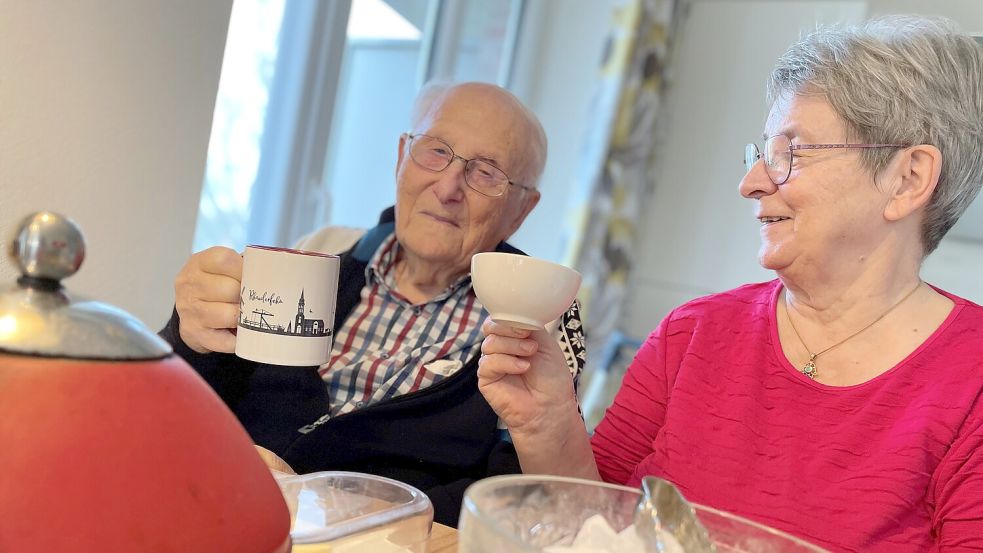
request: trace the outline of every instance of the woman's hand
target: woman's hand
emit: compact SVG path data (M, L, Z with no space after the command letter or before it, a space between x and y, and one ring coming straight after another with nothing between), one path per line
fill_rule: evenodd
M544 330L528 331L493 322L489 319L481 328L486 336L481 347L482 357L479 361L479 389L491 406L508 427L511 433L537 434L551 431L550 427L558 420L557 414L578 412L572 377L562 353L555 339Z
M479 390L508 428L524 474L550 474L600 480L584 423L579 413L572 378L563 354L554 338L544 330L527 331L489 321L481 327L486 336L482 344L483 355L479 361Z

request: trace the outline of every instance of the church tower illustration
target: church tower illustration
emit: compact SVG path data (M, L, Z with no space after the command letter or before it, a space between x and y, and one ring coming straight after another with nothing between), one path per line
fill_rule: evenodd
M321 336L325 335L324 323L323 319L307 319L305 313L305 307L304 290L302 290L293 327L293 333L298 335L311 336Z

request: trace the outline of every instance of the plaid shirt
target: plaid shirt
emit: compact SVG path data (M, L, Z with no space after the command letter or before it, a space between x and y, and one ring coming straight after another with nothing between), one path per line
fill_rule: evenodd
M335 334L331 359L318 370L328 387L330 405L327 414L301 431L309 430L333 417L382 401L428 387L458 371L472 357L479 354L483 337L480 328L487 314L473 292L470 275L463 276L440 294L422 305L413 305L395 289L395 265L400 247L394 234L385 239L369 262L365 271L366 285L362 289L359 303ZM583 336L578 313L579 307L576 303L565 315L555 333L576 382L583 367L585 356Z
M479 328L487 315L473 293L468 275L463 276L438 295L424 304L413 305L396 290L394 267L400 250L394 234L383 242L366 267L366 286L362 289L360 301L336 334L330 360L319 371L328 386L330 399L329 414L335 416L429 386L456 372L479 349L483 336Z

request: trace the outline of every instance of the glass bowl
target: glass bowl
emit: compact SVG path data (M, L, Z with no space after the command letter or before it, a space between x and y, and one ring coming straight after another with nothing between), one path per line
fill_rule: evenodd
M579 479L531 475L493 477L475 483L466 491L459 522L460 553L534 553L549 545L570 545L585 520L595 515L602 515L614 530L619 531L632 524L634 511L640 496L639 489ZM813 553L825 550L777 530L715 509L694 504L697 515L706 528L719 553Z

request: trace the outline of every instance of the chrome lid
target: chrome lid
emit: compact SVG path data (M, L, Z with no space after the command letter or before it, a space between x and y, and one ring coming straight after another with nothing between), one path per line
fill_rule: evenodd
M0 352L77 359L124 360L143 360L160 359L171 354L172 348L133 316L111 305L72 297L59 282L77 272L84 258L85 246L80 228L67 217L52 212L39 212L26 217L19 226L10 249L10 256L23 273L16 283L0 291Z

